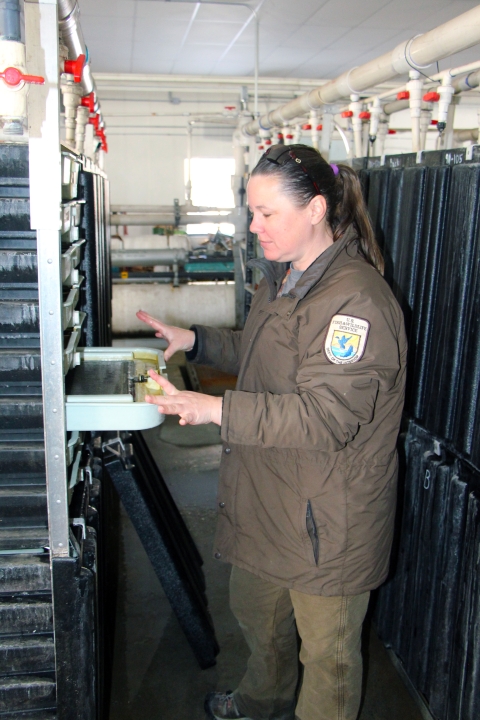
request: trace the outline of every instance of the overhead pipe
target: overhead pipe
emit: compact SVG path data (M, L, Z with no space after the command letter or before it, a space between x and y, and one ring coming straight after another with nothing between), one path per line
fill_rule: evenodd
M454 89L455 94L477 88L480 84L480 70L469 73L465 75L457 77L452 80L452 85Z
M312 109L333 103L352 94L356 94L381 83L388 81L413 69L421 69L436 61L470 47L480 42L480 4L468 11L422 35L412 38L397 45L394 50L358 67L351 69L334 80L312 90L244 125L242 129L244 134L249 136L257 134L260 127L267 129L282 125L287 121L306 114Z

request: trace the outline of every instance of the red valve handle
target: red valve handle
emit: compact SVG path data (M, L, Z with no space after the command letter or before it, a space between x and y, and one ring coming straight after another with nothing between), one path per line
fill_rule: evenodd
M270 146L268 145L272 145L272 141L270 139L266 139L264 143L264 144Z
M293 137L293 134L288 134L284 137L286 137L286 139L293 139L294 135Z
M95 109L95 95L93 91L91 93L81 98L81 106L86 107L88 108L91 113L94 113Z
M409 91L401 91L397 93L397 100L408 100L410 99L410 95Z
M101 141L101 148L104 152L108 152L108 146L106 138L105 131L103 128L100 128L96 130L96 135Z
M323 126L324 125L320 124L318 125L317 125L316 129L318 130L316 131L321 131L323 130Z
M312 128L311 124L307 123L302 125L302 130L311 130Z
M438 120L434 119L432 119L430 123L432 125L436 126L438 124Z
M353 111L348 110L342 112L341 115L342 118L349 118L353 117Z
M362 120L369 120L371 117L371 113L367 111L363 111L359 113L359 118Z
M5 81L5 83L11 87L16 87L22 82L29 84L36 84L43 85L45 82L45 78L38 76L24 74L18 69L13 67L9 67L0 73L0 77Z
M278 134L277 132L277 138L281 140L281 139L285 138L284 137L283 133L279 132Z
M88 122L94 126L95 130L98 130L99 126L99 118L98 114L96 114L92 117L90 117Z
M424 102L438 102L440 99L440 94L435 91L429 91L431 92L427 92L423 97Z
M236 109L236 106L225 106L225 110L232 111Z
M79 83L81 82L83 71L85 64L86 60L86 56L81 53L75 61L71 60L66 60L64 64L64 73L70 74L74 76L74 82Z
M263 150L264 148L264 146L263 145L259 145L258 148L259 150Z
M389 135L397 134L397 131L393 129L389 129L388 132Z

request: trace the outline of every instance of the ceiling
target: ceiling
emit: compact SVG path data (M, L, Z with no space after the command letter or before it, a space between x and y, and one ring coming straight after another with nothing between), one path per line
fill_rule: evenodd
M259 20L259 71L261 76L326 79L335 77L354 66L360 65L394 48L396 44L435 27L477 5L467 0L331 0L268 0L249 2L170 0L79 0L83 33L89 49L93 73L134 73L243 76L254 74L255 22L252 10L256 9ZM440 69L474 61L480 58L480 47L476 46L440 63Z

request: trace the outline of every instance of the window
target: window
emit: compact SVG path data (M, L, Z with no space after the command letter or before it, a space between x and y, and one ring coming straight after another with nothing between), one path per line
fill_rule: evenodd
M194 206L228 208L234 208L234 198L231 186L231 178L235 170L235 163L233 158L191 158L191 166L192 202ZM227 235L233 235L235 230L234 225L226 222L221 222L220 217L216 223L211 214L206 212L205 217L206 222L187 224L186 230L188 235L198 235L215 234L218 230ZM185 183L188 179L188 161L185 159ZM197 215L195 219L200 219Z
M234 199L231 187L231 177L235 171L235 163L233 158L191 158L192 203L197 206L228 208L234 207ZM188 160L185 160L185 183L188 179Z

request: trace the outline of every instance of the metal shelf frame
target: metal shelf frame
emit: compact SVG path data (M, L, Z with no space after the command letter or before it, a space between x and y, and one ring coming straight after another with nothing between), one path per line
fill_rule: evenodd
M43 396L45 453L49 526L50 558L69 557L70 551L68 504L68 479L66 458L67 452L64 379L64 340L62 320L62 264L61 251L62 209L62 163L60 143L60 106L58 9L56 0L25 0L25 30L28 71L45 78L45 85L30 88L27 102L29 133L30 197L31 229L37 231L40 335Z

